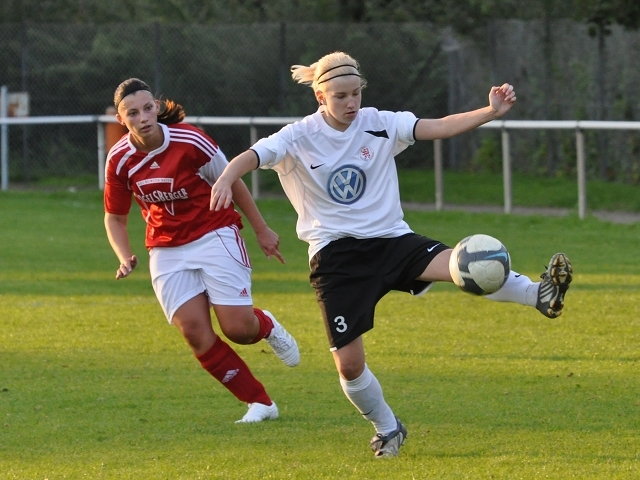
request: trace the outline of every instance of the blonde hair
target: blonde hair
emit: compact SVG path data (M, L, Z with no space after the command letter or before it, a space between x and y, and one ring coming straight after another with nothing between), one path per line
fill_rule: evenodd
M298 83L308 85L315 91L320 90L319 85L337 77L352 75L360 77L360 84L361 88L365 87L367 82L360 74L358 62L349 55L343 52L337 51L324 56L310 66L296 65L291 66L292 78Z

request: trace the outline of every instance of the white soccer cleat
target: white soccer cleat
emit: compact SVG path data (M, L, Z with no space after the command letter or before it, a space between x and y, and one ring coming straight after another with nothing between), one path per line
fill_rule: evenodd
M278 418L279 414L276 404L273 401L270 406L258 403L252 403L248 404L249 409L245 415L241 419L236 421L235 423L256 423L265 420L273 420Z
M297 366L300 361L300 355L297 343L294 339L275 318L270 312L263 310L263 312L273 321L273 328L269 336L265 340L271 347L278 358L286 365L292 367Z

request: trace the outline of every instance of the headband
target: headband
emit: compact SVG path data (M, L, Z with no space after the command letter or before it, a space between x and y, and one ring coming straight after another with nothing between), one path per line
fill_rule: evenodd
M342 74L336 75L321 81L317 81L317 85L328 81L338 77L347 76L355 76L360 77L360 73L344 73L346 74ZM327 73L338 68L343 67L349 67L354 68L357 72L358 70L356 66L348 64L343 64L330 68L317 77L320 78Z
M127 96L138 91L142 90L152 92L149 86L141 82L132 82L126 86L123 90L119 99L115 106L118 107L122 100Z

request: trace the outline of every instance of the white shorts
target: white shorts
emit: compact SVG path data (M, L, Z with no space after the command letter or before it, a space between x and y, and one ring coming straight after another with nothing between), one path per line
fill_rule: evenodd
M234 225L215 230L188 244L176 247L155 247L150 250L150 270L153 288L169 323L172 323L173 316L179 307L202 292L206 292L211 304L239 306L252 305L251 286L251 266L247 250L238 228Z

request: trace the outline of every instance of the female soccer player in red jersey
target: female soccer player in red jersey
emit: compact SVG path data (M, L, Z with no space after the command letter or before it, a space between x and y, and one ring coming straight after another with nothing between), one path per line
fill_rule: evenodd
M232 184L245 173L258 167L274 169L278 174L284 190L298 214L297 231L299 238L309 243L310 277L322 313L343 392L363 416L373 424L376 434L369 444L377 457L397 456L408 432L384 400L381 386L366 364L362 335L373 328L376 303L389 291L396 290L418 295L425 292L435 281L452 281L449 265L452 249L441 242L414 233L404 220L394 157L416 141L450 137L473 129L506 113L517 99L513 87L507 83L490 89L488 106L438 119L419 119L413 113L381 111L371 107L361 108L362 90L366 83L354 58L342 52L326 55L310 66L293 65L292 76L297 82L311 86L320 105L318 111L257 142L251 149L234 158L213 186L211 204L213 209L223 211L233 198ZM501 289L485 298L536 307L545 316L555 318L561 314L565 295L572 278L572 267L566 255L557 252L552 258L541 282L533 282L527 277L512 271Z
M126 224L133 197L140 206L146 225L146 243L150 256L150 266L153 288L169 322L177 326L203 367L240 400L248 404L249 410L237 423L257 422L278 417L278 408L238 354L214 332L210 312L212 305L222 332L231 340L239 344L250 344L265 339L285 365L294 366L299 363L299 352L296 341L277 321L270 312L253 307L251 293L251 265L240 231L242 227L241 217L232 206L214 212L209 209L210 188L227 164L227 160L215 142L200 129L181 122L186 114L181 106L167 99L163 106L153 95L148 85L139 79L132 78L120 83L114 95L118 121L130 131L108 153L104 196L105 225L109 241L120 262L115 279L127 278L139 262L131 249ZM267 226L244 183L240 180L233 184L233 198L254 229L260 246L268 258L274 256L285 263L278 249L279 237Z

